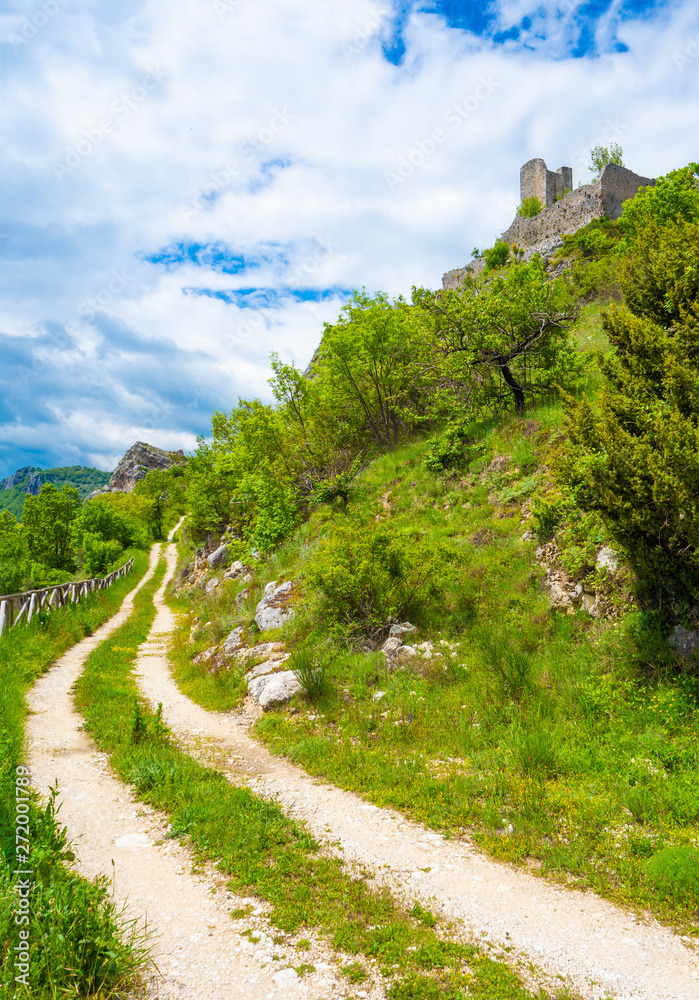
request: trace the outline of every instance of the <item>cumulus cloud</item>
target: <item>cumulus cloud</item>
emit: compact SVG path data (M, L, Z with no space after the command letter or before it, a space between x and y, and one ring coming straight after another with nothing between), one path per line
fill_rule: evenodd
M5 141L2 154L5 195L0 231L1 476L24 464L89 463L108 469L138 437L164 447L192 448L214 409L232 407L239 396L268 395L269 351L305 367L323 331L355 286L407 295L412 284L438 286L443 271L467 262L472 246L489 246L511 220L518 200L518 166L532 156L544 156L552 167L570 163L583 181L591 145L619 141L630 167L653 176L691 160L699 113L697 58L683 55L699 33L699 4L612 0L575 4L572 0L396 3L379 0L268 0L203 0L199 4L134 0L115 5L102 0L41 0L29 8L18 0L0 18L4 66Z

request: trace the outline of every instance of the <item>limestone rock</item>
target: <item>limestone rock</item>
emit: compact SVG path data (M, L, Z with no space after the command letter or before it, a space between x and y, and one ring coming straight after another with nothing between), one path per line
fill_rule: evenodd
M402 638L406 635L417 633L417 627L406 621L402 623L391 626L389 633L389 637L397 637Z
M276 706L286 703L297 693L302 689L293 671L283 672L259 676L251 680L248 685L249 694L258 701L261 707L266 711Z
M409 660L419 655L417 649L409 645L403 645L396 651L396 657L399 661L404 660Z
M250 596L250 591L246 588L237 595L233 603L237 606L245 602Z
M204 664L210 661L214 657L218 650L218 646L212 646L194 657L192 662L198 665Z
M294 585L289 580L278 587L275 581L265 586L265 597L258 603L254 620L262 632L280 628L287 622L294 612L289 607L290 595Z
M125 492L132 492L137 482L145 477L149 471L156 469L165 469L174 464L178 456L184 457L183 452L169 452L155 447L143 442L136 442L125 454L112 476L109 483L109 489Z
M699 630L688 629L681 625L677 625L668 640L669 645L675 649L680 657L687 659L696 655L699 651Z
M237 651L243 647L244 643L242 637L244 631L243 627L238 627L231 632L224 641L223 646L223 651L226 656L231 656Z
M616 552L609 547L603 547L597 554L596 564L598 568L607 569L610 574L613 574L618 568L618 557Z
M212 553L207 557L207 561L210 567L215 568L220 566L225 562L228 557L229 551L228 545L224 543L220 546Z
M272 978L278 988L291 988L297 986L299 981L298 973L292 968L286 968L274 974Z
M207 595L211 594L220 586L220 580L216 577L214 577L206 583L205 591Z
M224 580L234 580L241 576L249 570L249 567L245 566L241 561L234 561L224 574Z
M255 678L274 673L278 667L289 659L291 654L282 654L278 659L270 659L263 662L252 668L245 676L245 681L248 682Z
M276 642L277 643L263 643L241 651L237 654L243 662L249 659L257 659L261 660L270 659L280 659L286 651L284 644Z

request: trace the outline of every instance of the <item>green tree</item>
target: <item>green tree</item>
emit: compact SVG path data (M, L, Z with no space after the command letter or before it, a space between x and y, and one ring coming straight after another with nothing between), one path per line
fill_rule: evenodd
M699 221L699 163L693 162L684 167L670 172L656 181L655 185L642 188L635 197L624 202L620 223L621 227L630 238L635 239L651 222L660 225L673 221L682 220L689 223Z
M516 413L524 413L527 397L550 391L558 385L576 386L581 374L581 360L569 342L568 329L579 313L570 284L563 279L548 281L542 259L534 258L531 262L514 264L506 274L483 283L471 279L461 289L435 292L413 289L413 300L429 326L434 349L444 360L443 372L447 379L464 382L467 396L476 405L479 401L498 409L502 403L500 379L505 385Z
M608 147L598 146L593 148L590 153L591 163L589 170L594 174L593 183L598 181L604 167L610 164L614 164L623 167L623 150L617 143L613 143Z
M152 470L142 479L137 482L133 491L136 496L147 501L144 513L148 520L156 538L161 538L163 533L163 526L168 515L177 514L184 512L185 506L183 483L181 477L181 470L177 467Z
M570 446L559 461L559 476L573 491L583 509L598 511L614 538L625 548L641 580L672 590L685 587L691 593L699 581L699 249L699 226L679 220L660 226L653 223L644 228L620 278L626 306L610 308L602 320L614 352L599 360L604 380L599 402L567 400Z
M22 537L21 527L14 515L8 510L2 509L0 513L0 593L5 594L18 592L22 589L29 570L26 545Z
M429 410L428 391L434 369L434 361L425 350L424 337L413 311L402 298L391 302L383 292L371 297L364 292L355 292L335 325L326 325L320 351L319 379L328 398L334 398L346 414L346 419L363 429L370 441L383 449L396 445L405 431L421 421Z
M543 211L544 207L538 196L532 196L523 199L516 212L517 216L528 218L535 217Z
M59 491L53 483L45 483L37 496L26 495L22 523L22 533L33 558L49 567L57 569L67 569L73 561L72 540L72 526L80 507L79 494L76 488L66 485Z

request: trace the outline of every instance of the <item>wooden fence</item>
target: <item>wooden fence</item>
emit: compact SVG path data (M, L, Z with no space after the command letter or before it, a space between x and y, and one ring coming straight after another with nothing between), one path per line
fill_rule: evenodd
M23 621L29 623L38 612L56 610L78 602L86 595L94 591L105 589L133 569L133 556L125 565L103 578L78 581L27 592L0 597L0 637L9 628Z

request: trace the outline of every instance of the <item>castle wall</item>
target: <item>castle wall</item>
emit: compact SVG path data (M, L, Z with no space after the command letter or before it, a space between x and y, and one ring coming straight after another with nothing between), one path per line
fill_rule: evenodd
M612 219L620 218L622 212L623 202L634 196L642 186L654 185L654 179L640 176L625 168L610 164L603 169L599 181L576 189L532 218L517 217L502 237L506 242L523 247L532 246L558 236L573 233L595 218L606 216ZM561 182L567 186L565 174L561 173Z
M526 251L524 259L529 259L533 253L539 252L547 258L561 243L561 236L574 233L594 219L605 216L613 220L621 216L624 202L635 196L641 187L654 185L656 180L641 176L625 168L610 163L603 169L597 182L573 189L572 169L564 166L556 172L548 171L544 159L539 158L528 161L520 170L521 199L535 196L547 207L538 215L531 218L517 217L501 237L506 242ZM475 276L484 270L485 264L481 258L464 267L448 272L443 276L443 288L459 288L467 274ZM566 188L570 189L568 194L564 194Z

